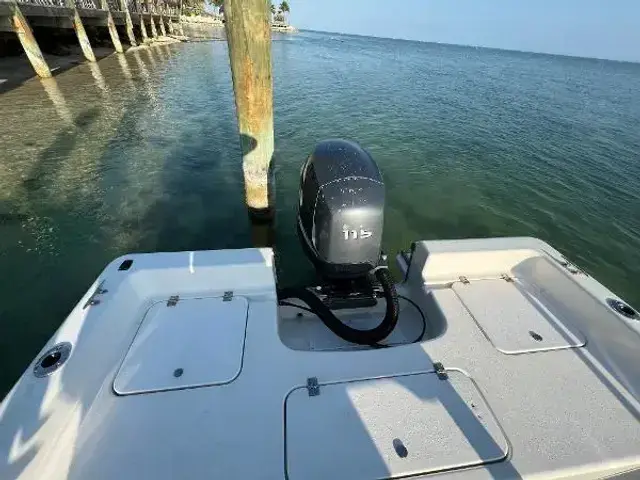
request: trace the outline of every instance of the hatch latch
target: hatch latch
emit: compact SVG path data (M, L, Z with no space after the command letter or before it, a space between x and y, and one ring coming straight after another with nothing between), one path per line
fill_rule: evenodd
M435 372L440 380L444 380L448 379L448 376L446 372L445 368L442 363L438 362L437 362L433 364L435 371Z
M167 307L172 307L176 306L179 301L179 297L178 295L174 295L169 298L167 302Z
M225 291L223 295L223 301L226 302L231 301L233 297L233 291Z
M319 386L317 377L311 377L307 379L307 386L308 394L310 397L315 396L319 396L320 394L320 388Z

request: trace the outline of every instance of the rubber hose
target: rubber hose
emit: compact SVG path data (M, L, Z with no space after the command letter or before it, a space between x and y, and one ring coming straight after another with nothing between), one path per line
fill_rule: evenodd
M312 292L305 288L291 288L281 290L278 294L278 301L290 298L297 298L307 304L310 308L334 334L351 343L363 345L374 345L386 338L393 330L397 324L399 309L398 296L391 276L386 268L382 268L375 271L375 275L382 287L386 303L385 317L380 324L372 329L366 330L355 329L346 325L336 317L330 309Z

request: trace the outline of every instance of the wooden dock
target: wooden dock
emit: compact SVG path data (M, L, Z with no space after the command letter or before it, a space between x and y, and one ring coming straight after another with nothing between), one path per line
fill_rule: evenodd
M107 27L115 50L122 54L123 49L118 28L126 35L126 41L131 45L152 41L162 35L183 35L181 21L181 2L177 0L23 0L17 1L0 0L0 32L12 32L16 34L37 75L44 78L51 77L51 71L34 36L32 27L44 27L74 30L86 59L91 62L97 61L84 26Z

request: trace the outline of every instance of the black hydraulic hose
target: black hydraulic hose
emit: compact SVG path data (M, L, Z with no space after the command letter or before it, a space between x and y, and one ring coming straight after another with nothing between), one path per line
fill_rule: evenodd
M290 298L298 298L309 306L313 313L317 315L330 330L338 336L351 343L363 345L374 345L387 337L393 330L397 324L399 309L398 296L391 276L386 268L381 268L375 271L375 275L382 287L386 303L386 311L385 316L381 323L372 329L366 330L353 329L341 322L325 304L312 292L305 288L287 288L278 292L278 300L281 301Z

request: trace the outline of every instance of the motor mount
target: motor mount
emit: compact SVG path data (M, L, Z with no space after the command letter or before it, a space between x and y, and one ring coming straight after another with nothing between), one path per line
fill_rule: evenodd
M305 251L322 277L335 280L355 278L365 275L380 264L382 234L384 217L385 187L379 169L370 154L355 142L333 139L319 143L304 164L301 173L298 218L298 229Z

